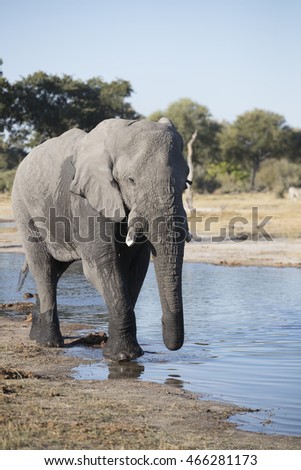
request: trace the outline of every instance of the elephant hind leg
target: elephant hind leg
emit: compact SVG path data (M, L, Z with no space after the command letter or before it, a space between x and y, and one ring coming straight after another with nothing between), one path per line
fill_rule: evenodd
M63 338L61 334L57 309L57 301L56 296L57 284L60 277L67 268L70 263L61 263L54 259L42 247L34 246L26 250L26 256L30 270L35 280L38 293L38 297L36 307L33 313L33 319L30 334L30 339L35 340L42 345L52 347L62 347L64 343Z

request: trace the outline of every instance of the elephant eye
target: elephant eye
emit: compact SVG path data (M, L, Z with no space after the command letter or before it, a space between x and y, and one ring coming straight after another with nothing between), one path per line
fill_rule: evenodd
M133 177L129 177L128 180L128 181L131 185L135 185L135 181Z

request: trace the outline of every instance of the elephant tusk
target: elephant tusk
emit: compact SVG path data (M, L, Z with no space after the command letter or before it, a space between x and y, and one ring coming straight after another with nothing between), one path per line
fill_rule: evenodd
M130 247L135 244L134 240L130 239L127 238L126 241L127 246Z
M135 232L135 230L132 226L128 231L126 239L126 243L128 247L130 247L134 245L136 237Z

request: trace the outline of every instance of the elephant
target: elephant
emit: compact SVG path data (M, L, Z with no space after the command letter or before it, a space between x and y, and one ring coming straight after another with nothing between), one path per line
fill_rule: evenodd
M20 288L29 269L35 279L39 301L35 310L29 337L40 345L52 347L62 347L64 343L60 328L57 304L57 285L60 277L72 262L81 260L85 277L95 287L106 303L109 313L108 340L103 352L112 361L129 361L142 355L143 351L137 341L136 330L135 305L147 272L151 255L154 263L161 303L163 338L166 347L172 350L180 349L184 341L184 330L182 288L182 267L185 241L190 241L186 215L182 200L189 170L183 155L183 140L171 121L165 117L154 123L145 119L132 121L118 118L104 120L88 133L79 129L72 129L37 146L21 162L16 173L12 194L13 210L25 253L25 262L20 277Z

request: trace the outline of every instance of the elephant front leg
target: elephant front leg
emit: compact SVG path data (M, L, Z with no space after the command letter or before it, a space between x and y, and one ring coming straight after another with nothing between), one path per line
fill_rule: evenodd
M137 245L130 248L124 245L120 252L120 267L123 279L125 283L130 300L131 308L126 312L125 317L121 324L126 325L126 329L128 333L124 340L122 338L123 334L119 327L121 315L115 315L116 311L112 312L110 317L109 338L104 353L105 355L117 357L118 361L125 361L129 359L134 359L144 354L136 339L136 321L134 312L134 308L148 269L150 257L150 251L148 243ZM110 342L110 338L114 338L114 333L119 331L119 340ZM127 342L132 345L130 353L122 353L128 350ZM117 350L113 352L114 345L118 345Z
M94 263L83 261L83 268L85 276L104 298L109 311L109 338L103 351L104 355L110 358L110 360L120 362L132 360L143 355L143 351L139 345L136 336L136 322L135 315L130 296L125 282L118 266L110 264L109 268L103 267L97 267Z
M122 313L117 311L110 311L109 330L109 337L103 351L104 355L108 357L113 361L123 362L135 359L143 355L144 353L137 340L136 333L136 321L134 311L131 307Z

